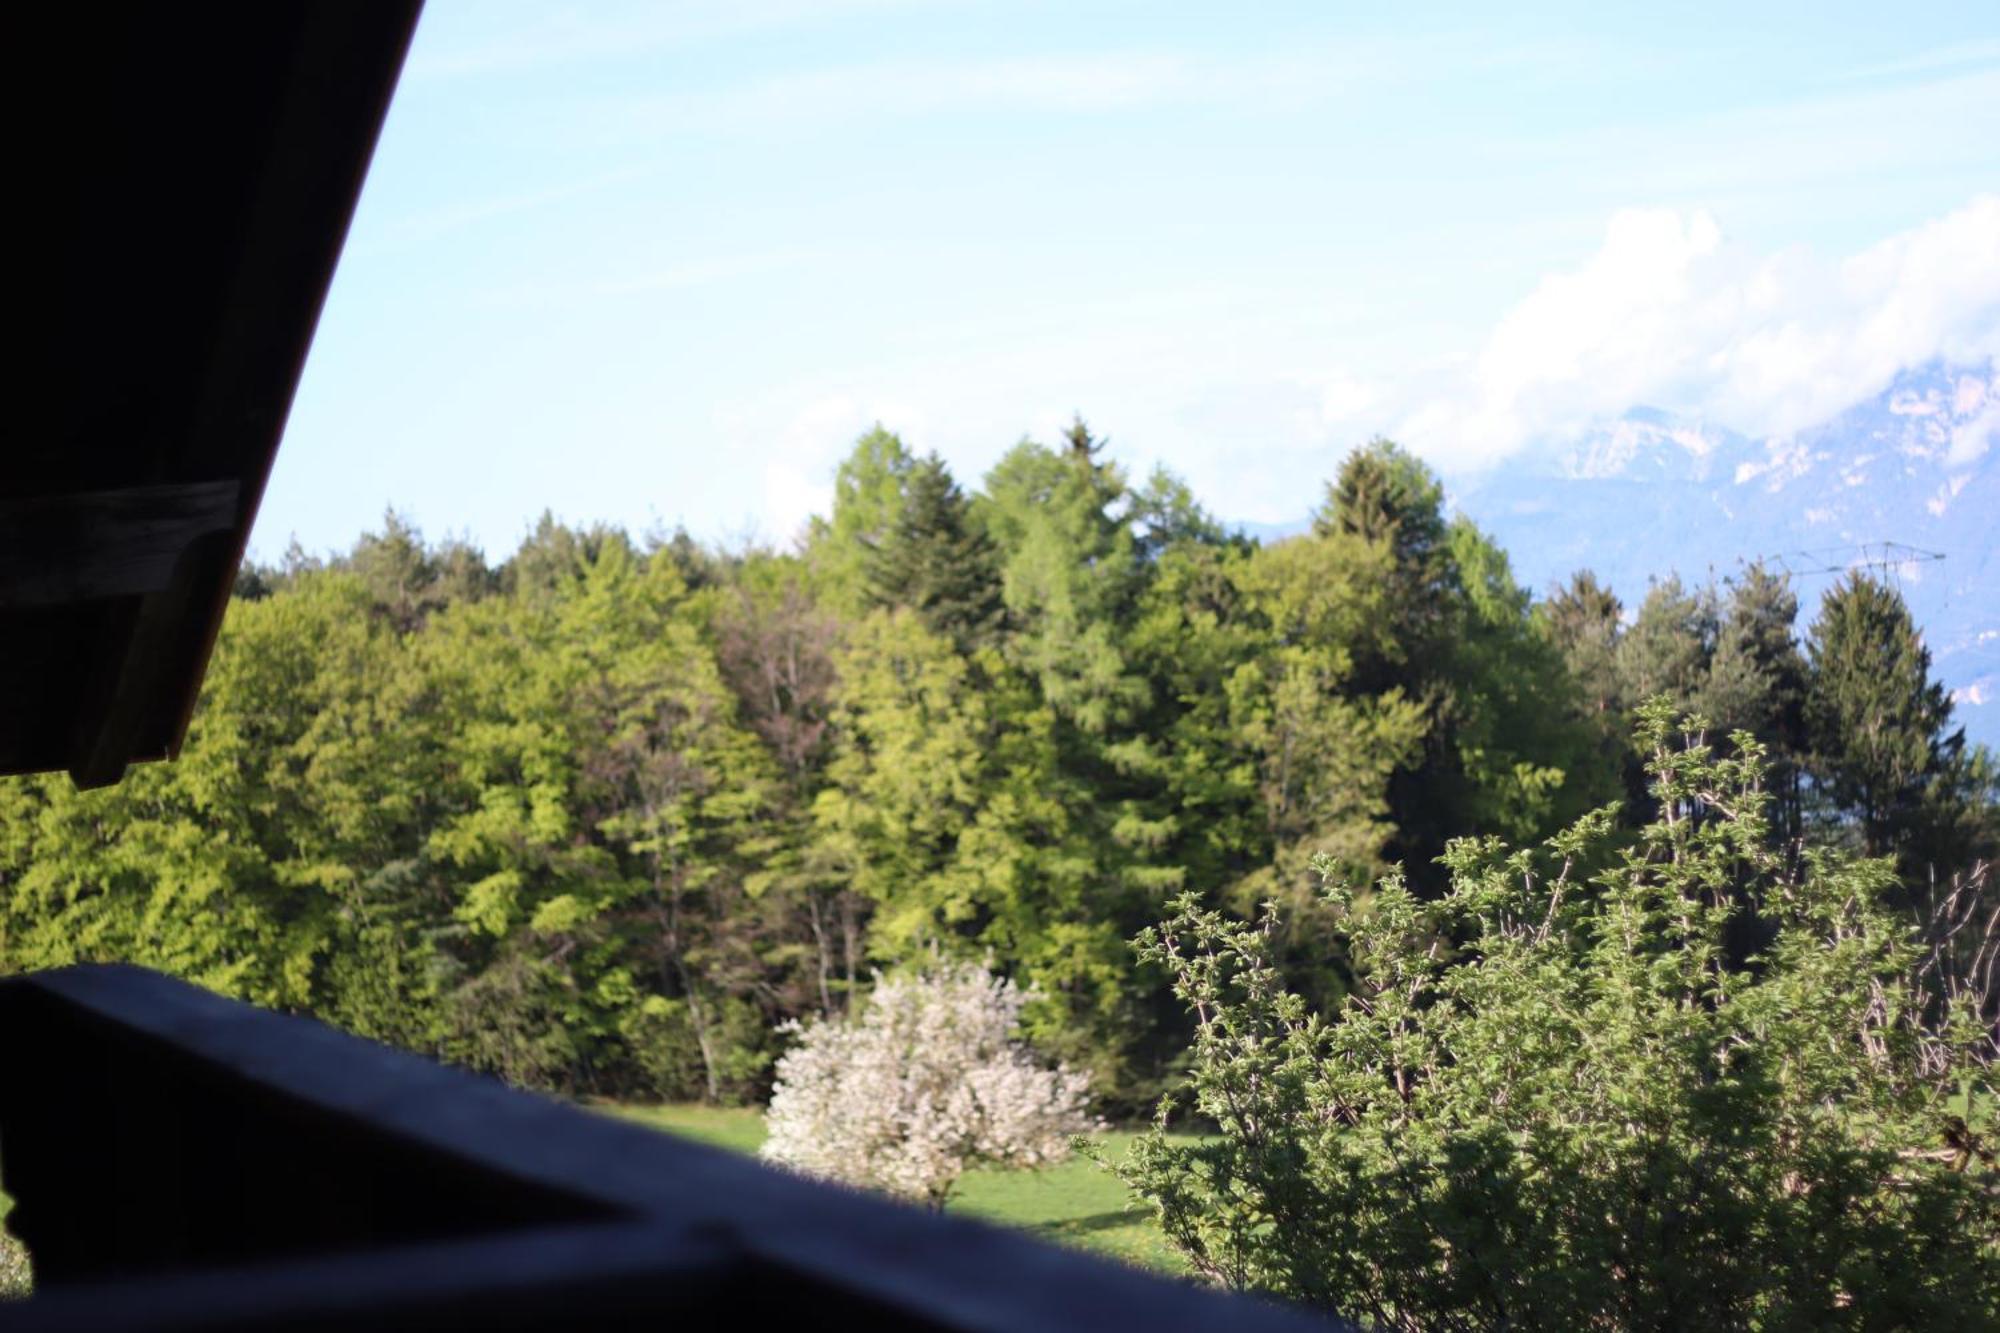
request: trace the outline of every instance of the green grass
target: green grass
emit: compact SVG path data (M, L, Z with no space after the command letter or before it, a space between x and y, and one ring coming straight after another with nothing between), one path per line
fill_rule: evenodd
M981 1170L968 1173L959 1183L948 1211L1020 1228L1057 1242L1080 1246L1130 1262L1169 1272L1186 1271L1177 1254L1169 1247L1150 1212L1134 1207L1124 1186L1104 1169L1078 1156L1042 1171ZM602 1108L665 1131L737 1152L753 1153L764 1139L764 1122L759 1110L688 1105L620 1106ZM1098 1137L1110 1157L1122 1155L1136 1134L1112 1131Z

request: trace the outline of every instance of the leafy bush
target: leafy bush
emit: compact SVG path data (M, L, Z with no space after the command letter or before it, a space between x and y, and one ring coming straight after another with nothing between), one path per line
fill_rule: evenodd
M1013 1037L1029 995L975 965L934 965L929 972L883 979L857 1014L797 1027L799 1042L779 1060L762 1156L806 1172L943 1206L960 1174L974 1165L1042 1166L1067 1157L1072 1137L1094 1126L1086 1114L1087 1078L1064 1067L1045 1068Z
M1936 994L1908 916L1889 908L1890 864L1807 852L1791 871L1767 849L1760 749L1739 733L1734 757L1719 757L1658 702L1643 709L1640 733L1661 815L1628 839L1601 810L1529 853L1469 839L1450 847L1445 897L1423 903L1393 875L1365 900L1325 877L1355 978L1350 998L1326 1016L1285 990L1272 963L1273 916L1238 925L1185 898L1138 942L1141 957L1169 968L1196 1022L1193 1106L1221 1135L1195 1144L1150 1133L1117 1168L1198 1271L1220 1284L1273 1291L1393 1329L1995 1326L2000 1319L2000 1128L1990 1029L1970 996Z
M729 996L711 1003L712 1012L705 1015L714 1052L716 1095L710 1098L707 1065L700 1050L703 1037L688 999L653 995L632 1006L620 1019L620 1030L638 1073L637 1084L652 1096L666 1102L713 1100L726 1105L743 1105L758 1099L767 1087L771 1061L769 1020L751 1002Z
M564 1021L570 1011L564 975L544 961L517 954L502 959L457 987L448 998L443 1053L452 1062L495 1076L516 1087L567 1092L569 1076L577 1064L575 1044Z

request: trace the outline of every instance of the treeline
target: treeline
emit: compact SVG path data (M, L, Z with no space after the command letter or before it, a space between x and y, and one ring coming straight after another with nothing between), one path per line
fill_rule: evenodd
M860 440L838 473L834 509L793 552L729 551L548 520L497 568L464 543L428 544L394 516L343 556L244 570L182 757L85 794L59 776L0 783L0 970L125 958L528 1084L627 1097L749 1099L765 1090L783 1019L842 1008L876 969L935 950L985 960L1041 992L1028 1020L1041 1046L1090 1071L1112 1110L1144 1106L1175 1073L1186 1032L1161 977L1136 964L1128 940L1184 889L1238 915L1278 903L1281 956L1297 987L1330 999L1345 975L1309 862L1328 853L1358 885L1400 861L1421 893L1438 889L1445 842L1474 832L1530 840L1605 802L1646 800L1628 738L1633 705L1659 692L1764 740L1780 763L1780 837L1848 839L1898 861L1914 886L1989 854L1995 835L1993 764L1961 744L1915 628L1892 589L1861 576L1839 584L1800 643L1793 590L1756 568L1720 588L1653 587L1628 628L1615 598L1586 574L1536 604L1473 522L1447 516L1438 481L1410 455L1381 442L1348 457L1303 536L1263 546L1226 530L1169 474L1133 484L1079 420L1056 448L1023 441L968 495L944 466L878 429Z

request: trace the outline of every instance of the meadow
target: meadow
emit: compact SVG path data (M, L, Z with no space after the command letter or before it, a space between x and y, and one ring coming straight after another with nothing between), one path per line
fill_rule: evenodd
M1185 1265L1168 1244L1151 1212L1135 1207L1126 1188L1105 1169L1079 1156L1041 1171L975 1170L962 1178L947 1211L1026 1230L1048 1240L1088 1249L1128 1262L1168 1272L1185 1272ZM763 1114L755 1108L721 1108L692 1104L606 1105L599 1108L664 1131L737 1152L754 1153L765 1139ZM1122 1156L1136 1134L1131 1131L1111 1131L1095 1136L1110 1157Z

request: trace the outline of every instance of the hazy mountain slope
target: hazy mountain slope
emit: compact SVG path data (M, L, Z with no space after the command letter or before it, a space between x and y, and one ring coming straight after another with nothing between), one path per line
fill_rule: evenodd
M1884 557L1879 543L1897 543L1944 555L1942 561L1894 564L1886 571L1900 584L1933 650L1936 672L1954 690L1969 737L2000 746L2000 389L1995 367L1931 364L1901 375L1888 390L1796 435L1759 440L1707 422L1640 407L1574 441L1531 448L1490 473L1446 477L1453 505L1495 536L1510 555L1517 577L1539 595L1580 567L1593 569L1635 610L1650 580L1677 571L1686 579L1726 578L1745 561L1762 556L1798 573L1802 634L1833 574L1813 571ZM1266 540L1306 529L1304 518L1293 524L1245 524L1245 530Z
M1676 570L1685 577L1726 576L1749 558L1775 558L1798 573L1804 622L1833 574L1813 570L1885 557L1864 545L1898 543L1945 555L1942 561L1890 565L1932 647L1937 672L1957 693L1960 717L1974 738L2000 743L2000 530L2000 387L1993 368L1934 364L1901 375L1887 391L1797 435L1756 441L1720 426L1641 408L1569 445L1535 449L1482 477L1450 479L1454 503L1500 539L1522 580L1540 593L1578 567L1595 569L1633 608L1651 579Z

